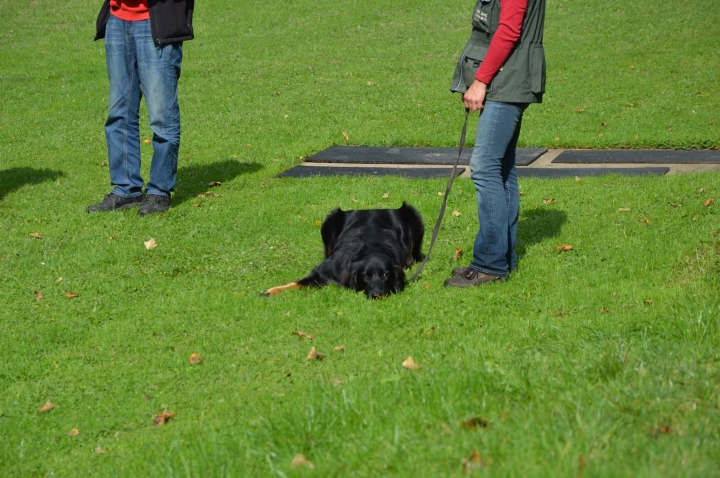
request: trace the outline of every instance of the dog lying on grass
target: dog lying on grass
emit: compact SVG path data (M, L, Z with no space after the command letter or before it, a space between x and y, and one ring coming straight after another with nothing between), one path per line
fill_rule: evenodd
M266 290L261 296L270 297L288 289L300 289L308 286L321 287L331 284L337 284L359 292L363 291L368 298L375 299L394 293L403 292L405 285L405 269L424 258L421 249L424 232L422 217L416 209L404 202L399 209L376 209L343 211L339 208L332 211L322 224L321 234L324 245L325 259L310 274L300 280Z

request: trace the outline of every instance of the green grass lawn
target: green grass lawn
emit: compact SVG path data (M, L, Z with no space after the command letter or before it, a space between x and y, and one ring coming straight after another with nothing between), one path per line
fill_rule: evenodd
M196 39L186 44L181 87L183 139L174 207L165 215L140 218L132 211L90 216L84 209L109 191L103 124L108 106L103 44L91 42L99 2L0 1L0 325L0 476L367 476L720 476L720 202L720 177L715 173L635 178L612 176L574 180L521 180L520 269L509 281L467 291L444 289L457 247L469 255L477 225L474 189L468 180L456 180L445 221L432 256L419 281L400 294L377 302L338 287L288 292L268 301L257 297L263 289L303 277L323 257L318 222L333 208L398 207L404 199L418 208L431 230L446 181L360 178L274 179L277 173L332 144L455 146L462 121L462 106L448 91L454 63L467 35L471 2L258 2L197 2ZM522 147L699 148L720 147L717 39L720 31L716 0L627 2L548 0L546 39L549 80L545 102L526 111ZM159 428L152 422L166 407L175 417ZM413 371L401 366L409 355L420 367ZM326 358L306 360L311 347ZM291 463L300 453L313 465ZM153 237L159 246L147 250L143 243ZM48 400L58 408L37 413ZM194 352L204 360L191 365Z

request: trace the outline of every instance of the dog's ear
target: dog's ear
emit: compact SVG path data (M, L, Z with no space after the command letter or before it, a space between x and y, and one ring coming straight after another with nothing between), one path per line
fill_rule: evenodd
M341 277L341 281L344 286L352 289L356 291L364 290L364 281L362 280L363 268L363 262L357 261L350 264L349 270L342 272Z
M393 275L393 286L394 292L398 293L403 291L405 286L405 274L403 268L395 264L392 269Z

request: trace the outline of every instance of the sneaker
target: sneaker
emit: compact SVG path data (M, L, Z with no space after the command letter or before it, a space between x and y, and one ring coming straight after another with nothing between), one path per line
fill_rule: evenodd
M507 280L507 276L497 276L483 273L467 267L468 270L461 274L457 275L445 280L444 286L463 287L470 287L497 281Z
M92 205L87 208L87 213L98 212L106 212L120 209L121 210L140 206L144 200L142 195L130 198L123 197L112 193L106 195L100 203Z
M139 216L143 216L154 213L161 213L165 212L170 208L171 202L169 197L157 195L150 194L145 196L145 200L142 205L138 211Z

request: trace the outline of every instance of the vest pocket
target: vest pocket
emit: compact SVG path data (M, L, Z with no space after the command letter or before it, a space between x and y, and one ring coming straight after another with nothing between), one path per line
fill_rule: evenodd
M535 45L531 47L530 57L532 81L532 93L545 93L546 71L546 65L543 45Z

